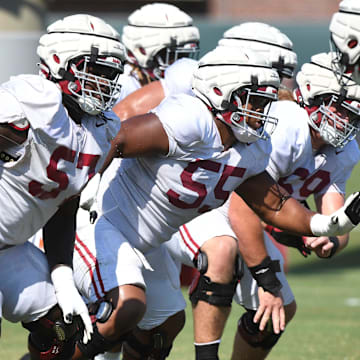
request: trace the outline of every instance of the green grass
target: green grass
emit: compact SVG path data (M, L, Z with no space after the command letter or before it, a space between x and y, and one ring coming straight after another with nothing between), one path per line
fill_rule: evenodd
M295 250L290 250L290 269L287 277L295 295L298 306L297 314L268 358L270 360L360 360L360 227L351 233L349 246L340 254L330 260L320 260L314 254L306 260ZM18 360L26 351L26 344L27 332L18 324L13 324L3 321L2 332L2 337L0 341L0 360ZM186 310L187 319L185 327L176 340L169 359L174 360L189 360L194 359L191 308L189 303ZM235 304L230 315L220 347L220 359L225 360L230 359L232 348L232 343L237 321L242 312L242 308ZM360 175L360 164L355 170L348 184L348 194L360 188L358 180Z

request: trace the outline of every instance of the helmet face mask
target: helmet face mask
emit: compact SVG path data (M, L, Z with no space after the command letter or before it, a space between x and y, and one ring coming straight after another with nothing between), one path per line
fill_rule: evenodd
M309 122L312 127L319 132L322 139L327 143L337 148L341 148L354 138L359 130L360 120L360 102L354 100L342 99L342 97L332 94L326 96L322 96L315 100L316 103L321 103L319 106L315 106L316 110L312 111L309 117Z
M311 56L311 62L303 64L303 65L296 78L299 87L296 91L299 104L304 107L308 114L308 122L311 127L320 133L321 138L328 144L338 148L342 148L355 137L360 128L360 86L348 75L339 73L338 69L334 69L333 61L334 57L334 53L321 53Z
M149 61L148 65L149 69L148 73L152 73L155 79L160 79L164 77L164 72L168 66L169 66L177 60L181 58L188 58L198 60L199 56L200 50L198 42L192 42L181 45L177 45L175 38L172 46L166 47L162 49L155 55L153 60Z
M276 127L278 121L277 118L270 116L269 113L271 102L277 100L277 89L270 87L266 87L253 90L250 88L242 88L234 92L232 96L232 105L228 106L231 113L227 110L220 115L223 120L231 127L235 137L239 141L245 143L251 143L260 139L266 140L272 134Z
M70 63L70 71L74 76L76 82L69 82L65 80L65 85L60 81L60 86L66 85L66 87L70 94L77 98L80 108L91 115L95 115L101 112L111 110L116 102L116 97L121 90L121 86L118 82L119 77L123 72L123 66L119 60L112 57L97 58L94 63L89 56L85 56Z

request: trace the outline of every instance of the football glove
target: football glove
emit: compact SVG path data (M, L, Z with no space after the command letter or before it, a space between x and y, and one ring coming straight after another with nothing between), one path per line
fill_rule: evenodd
M53 283L58 304L63 313L64 322L68 324L72 323L74 315L79 315L83 321L84 327L83 342L86 343L91 339L91 335L93 331L92 323L88 311L87 307L81 297L75 285L73 277L73 272L71 268L64 265L60 265L51 272L51 278Z

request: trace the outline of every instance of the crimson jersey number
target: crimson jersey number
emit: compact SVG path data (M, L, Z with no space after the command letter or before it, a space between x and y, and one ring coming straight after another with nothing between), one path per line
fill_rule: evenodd
M208 192L206 185L193 180L192 176L197 169L200 168L217 173L220 172L222 164L209 160L201 160L191 163L184 169L180 176L182 184L184 187L197 193L198 197L191 203L188 203L180 199L180 194L171 189L166 193L170 202L177 207L183 209L190 209L199 208L198 213L203 213L211 209L210 206L202 204ZM217 184L214 189L214 194L216 199L223 200L223 204L228 199L230 192L223 189L223 187L227 179L231 176L239 177L239 178L243 177L246 170L245 168L234 167L229 165L225 165L221 176Z
M302 186L299 191L299 196L306 198L312 194L319 192L326 186L330 183L330 174L328 171L320 170L316 171L313 175L309 176L310 174L309 170L302 168L297 168L293 174L298 176L304 182ZM292 184L286 183L286 181L290 177L284 177L279 179L279 184L288 191L289 194L292 194L294 192Z
M46 169L48 178L53 181L59 184L58 188L48 191L43 189L44 184L43 184L33 179L29 184L28 189L33 196L43 199L56 198L60 192L65 190L68 187L69 181L68 175L64 172L57 169L58 162L62 159L69 162L74 163L76 154L76 152L64 146L59 146L51 155L49 164ZM85 166L89 168L88 175L89 180L90 178L95 175L95 168L100 156L101 155L95 155L79 153L79 156L76 168L81 169Z

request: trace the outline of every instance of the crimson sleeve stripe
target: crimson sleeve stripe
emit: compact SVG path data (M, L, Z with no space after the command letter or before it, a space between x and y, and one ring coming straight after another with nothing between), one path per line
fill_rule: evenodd
M89 262L86 258L84 254L81 250L77 245L75 245L75 249L78 253L88 268L90 273L91 281L93 285L95 292L96 296L98 300L102 298L99 293L98 290L96 283L94 279L94 276L91 265Z
M93 261L95 265L96 274L97 274L99 282L101 289L102 292L105 293L105 290L103 282L100 271L98 262L96 258L91 252L90 250L78 236L76 233L76 238L77 242L81 245L88 255Z
M187 225L184 225L179 228L179 230L180 234L183 240L183 241L189 250L194 254L195 258L197 258L199 251L200 247L198 245L193 239L189 231L186 226ZM186 234L189 241L190 239L190 243L187 241L183 232L183 230ZM194 246L196 250L192 250Z

